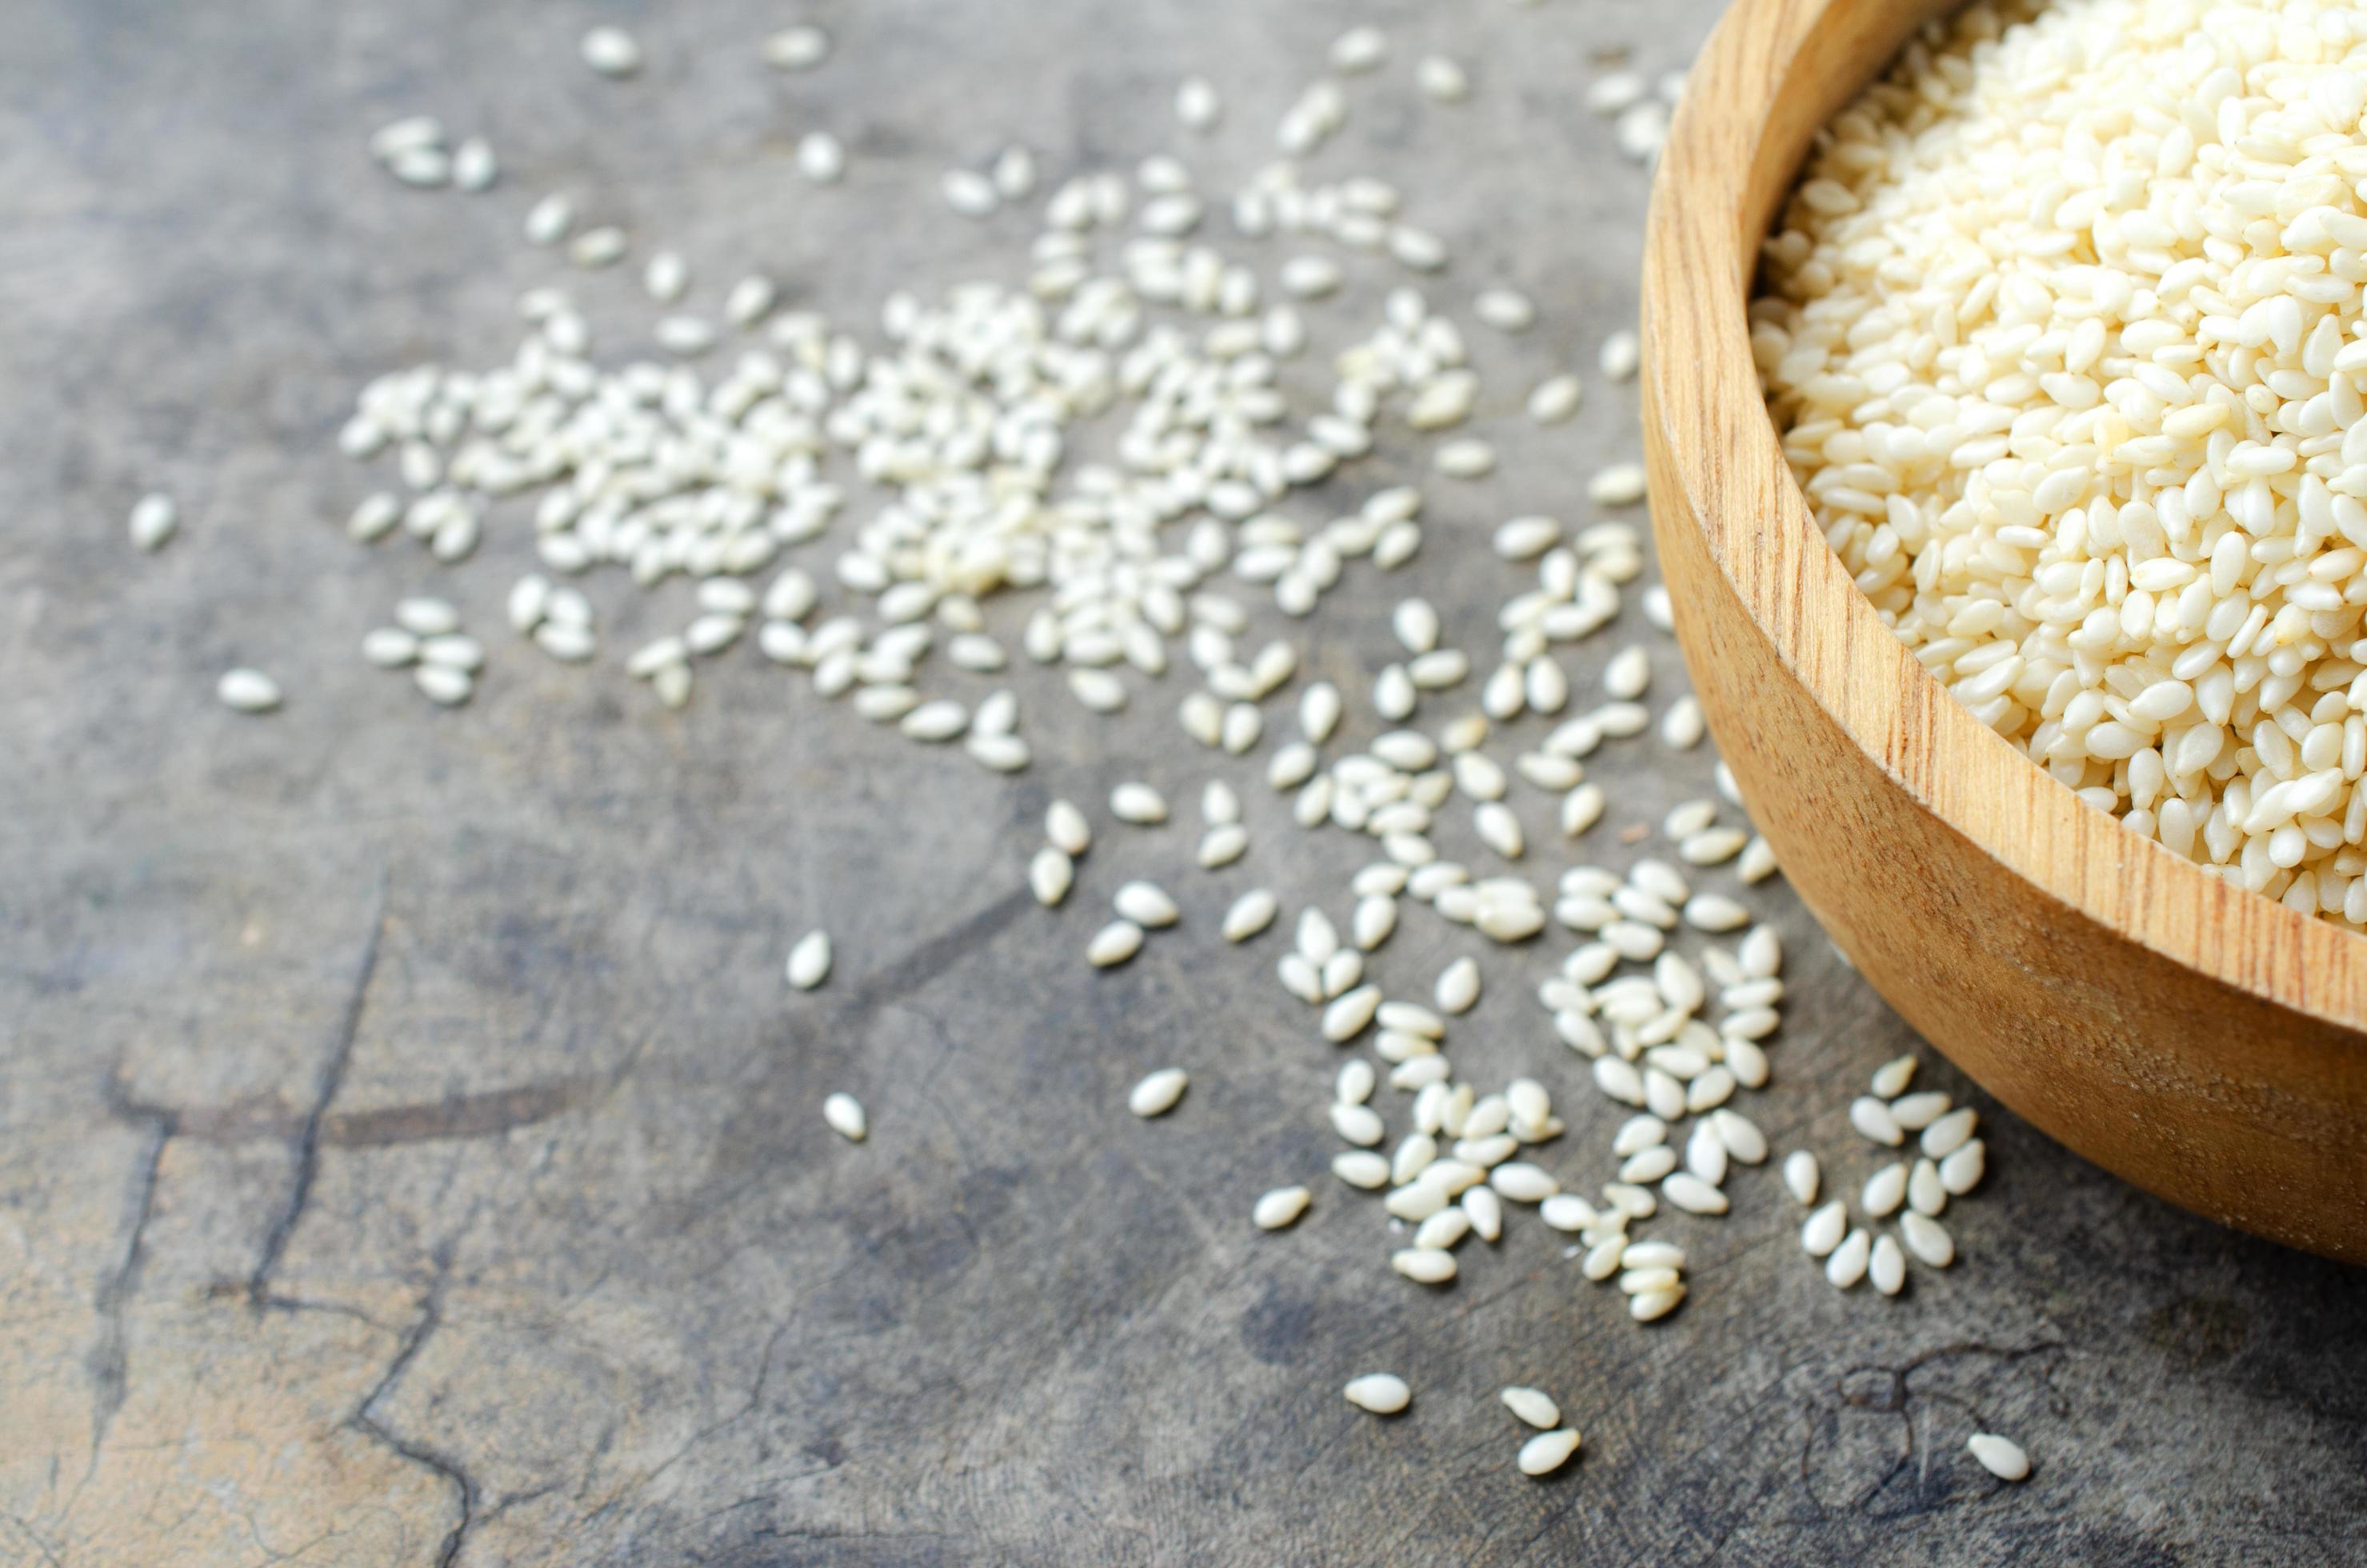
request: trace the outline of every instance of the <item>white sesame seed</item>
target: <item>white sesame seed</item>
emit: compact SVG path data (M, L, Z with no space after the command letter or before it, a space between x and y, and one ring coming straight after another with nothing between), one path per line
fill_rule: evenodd
M958 214L972 217L983 217L994 211L1000 204L1000 198L992 180L974 170L956 169L946 172L941 178L941 191L946 205Z
M1433 54L1422 58L1416 66L1416 85L1424 97L1437 103L1459 103L1468 97L1468 81L1464 69L1451 58Z
M1905 1136L1883 1101L1870 1096L1859 1096L1849 1107L1849 1116L1852 1125L1868 1141L1896 1148L1905 1142Z
M1095 967L1110 967L1124 963L1139 951L1144 940L1143 928L1130 921L1120 918L1105 926L1092 939L1087 948L1087 961Z
M799 990L811 990L821 985L831 971L832 960L832 942L826 931L817 929L807 934L792 949L787 963L787 978L791 985Z
M1344 74L1363 74L1375 70L1386 60L1388 51L1387 38L1379 28L1366 26L1353 28L1335 39L1329 51L1331 68Z
M1409 1248L1393 1253L1390 1259L1392 1268L1407 1278L1421 1283L1437 1285L1451 1282L1458 1272L1453 1254L1440 1249Z
M262 671L240 666L225 672L217 682L217 697L225 706L242 713L261 713L276 709L282 701L278 685Z
M1640 347L1636 334L1623 329L1606 338L1600 350L1599 368L1606 378L1615 381L1627 380L1636 373L1640 362Z
M1557 1405L1548 1395L1535 1388L1523 1386L1511 1386L1501 1391L1500 1399L1517 1419L1531 1426L1550 1431L1560 1425L1560 1415Z
M1631 505L1644 498L1646 491L1646 476L1641 463L1624 462L1607 466L1596 472L1588 482L1589 498L1599 506L1615 506Z
M826 131L812 131L800 138L796 155L798 172L810 184L822 185L835 183L844 175L847 157L838 138Z
M640 70L643 61L642 52L637 41L622 28L609 26L593 28L581 40L580 51L584 62L598 74L614 78L628 76Z
M1905 1092L1911 1081L1917 1066L1917 1058L1910 1053L1891 1060L1875 1071L1871 1079L1871 1091L1873 1095L1886 1101L1894 1099Z
M1984 1141L1976 1138L1968 1142L1942 1159L1939 1165L1939 1178L1945 1190L1953 1196L1964 1196L1978 1186L1985 1173L1986 1149Z
M471 673L482 667L484 656L481 647L475 639L459 633L447 633L425 640L418 645L418 655L425 663Z
M1229 909L1222 922L1222 932L1227 940L1238 943L1262 933L1275 917L1277 904L1274 895L1265 889L1254 889L1242 894Z
M1501 559L1517 562L1532 560L1555 545L1559 540L1561 529L1557 520L1545 516L1524 516L1509 519L1496 529L1491 539L1491 547Z
M1030 863L1028 878L1031 890L1038 901L1048 907L1056 906L1063 901L1073 884L1074 875L1073 863L1070 856L1058 846L1047 846L1037 851Z
M1674 1287L1652 1290L1630 1296L1627 1301L1631 1318L1640 1324L1657 1321L1673 1311L1685 1298L1687 1291L1685 1285L1679 1284Z
M748 275L734 283L726 297L724 311L725 318L735 326L745 328L759 321L771 311L776 296L776 285L769 278L761 275Z
M1249 836L1246 828L1238 824L1222 824L1209 829L1200 842L1195 857L1198 866L1206 869L1219 869L1239 859L1248 847Z
M1091 846L1092 836L1090 826L1082 812L1067 800L1054 800L1048 809L1045 828L1047 837L1053 845L1072 857L1083 855Z
M1543 426L1556 425L1569 419L1577 411L1582 399L1582 382L1574 375L1559 374L1540 382L1530 393L1525 405L1527 415L1534 423Z
M1820 1186L1820 1170L1816 1155L1807 1150L1796 1150L1786 1156L1782 1168L1782 1177L1787 1190L1797 1203L1805 1207L1814 1204Z
M423 146L404 149L392 155L387 162L389 172L402 183L417 187L429 188L443 186L449 181L452 166L451 155L440 147Z
M491 188L497 181L499 174L498 159L490 142L481 137L470 137L459 144L452 156L450 174L454 187L465 193L480 193Z
M1578 1451L1580 1442L1580 1434L1571 1428L1542 1432L1523 1444L1516 1458L1517 1468L1527 1477L1543 1477L1559 1470Z
M1826 1258L1841 1244L1848 1221L1846 1206L1840 1199L1835 1199L1814 1210L1804 1224L1801 1233L1802 1246L1812 1257Z
M1189 130L1205 131L1214 126L1221 115L1221 101L1214 85L1204 77L1188 77L1179 85L1174 100L1174 113L1179 123Z
M1366 984L1341 994L1327 1006L1321 1018L1320 1028L1325 1040L1339 1043L1353 1039L1369 1026L1380 1002L1381 994L1377 986Z
M416 114L388 123L373 133L368 143L371 155L382 161L389 160L404 152L440 145L445 136L444 128L438 120L429 116Z
M1284 263L1278 275L1280 285L1285 292L1299 299L1316 299L1336 291L1342 282L1344 275L1337 264L1323 256L1305 255L1289 258Z
M1926 1214L1910 1210L1900 1216L1900 1233L1906 1245L1921 1262L1937 1268L1945 1268L1953 1263L1955 1255L1952 1236L1937 1221Z
M670 303L681 299L686 290L689 278L687 265L678 253L667 250L654 254L644 267L643 285L645 292L654 301Z
M1987 1433L1976 1433L1967 1439L1967 1449L1983 1467L1998 1478L2011 1483L2026 1480L2031 1471L2030 1460L2021 1446L2003 1437Z
M1485 1186L1473 1186L1462 1193L1458 1206L1468 1220L1472 1233L1477 1234L1485 1242L1493 1244L1501 1240L1502 1216L1501 1201L1495 1193Z
M370 542L385 536L401 520L402 507L394 496L385 493L377 493L365 497L350 515L347 526L348 537L358 542Z
M1329 1108L1329 1116L1333 1129L1344 1141L1361 1147L1368 1148L1377 1144L1384 1135L1385 1128L1379 1116L1368 1107L1360 1105L1344 1105L1335 1103Z
M1404 1380L1392 1374L1374 1373L1361 1376L1346 1383L1343 1392L1348 1401L1358 1408L1377 1415L1395 1415L1406 1409L1410 1402L1410 1392Z
M445 599L425 597L412 597L397 602L394 614L398 625L422 638L441 636L458 631L460 622L457 608Z
M1143 1078L1129 1091L1127 1108L1138 1118L1149 1119L1163 1115L1179 1102L1188 1085L1188 1076L1183 1069L1172 1067L1155 1071Z
M1866 1182L1861 1196L1861 1206L1871 1218L1886 1218L1897 1211L1904 1201L1908 1179L1908 1165L1903 1162L1893 1162L1878 1169Z
M1868 1278L1878 1292L1886 1296L1897 1296L1905 1284L1905 1258L1897 1241L1889 1235L1876 1238L1872 1247L1868 1267Z
M397 627L376 628L365 635L361 646L364 658L372 665L387 668L402 667L411 664L419 656L420 640L409 631Z
M574 208L572 199L562 193L550 193L539 199L529 210L524 224L525 237L531 245L547 246L557 244L566 236L573 222Z
M153 552L162 548L175 534L178 519L177 507L171 496L157 492L144 496L131 508L128 525L130 537L136 548L146 552Z
M1390 1163L1386 1157L1366 1150L1350 1150L1335 1155L1331 1163L1332 1172L1342 1181L1360 1189L1372 1190L1388 1185L1390 1178Z
M1122 916L1149 930L1175 925L1180 914L1172 899L1155 884L1143 881L1132 881L1121 886L1113 899L1116 910Z
M1889 1107L1895 1123L1904 1131L1917 1132L1926 1129L1950 1109L1953 1099L1946 1092L1932 1090L1906 1095L1891 1101Z
M1870 1261L1872 1239L1863 1228L1852 1229L1827 1258L1825 1271L1829 1282L1842 1290L1852 1289L1863 1278Z
M1113 815L1122 822L1137 825L1154 825L1165 823L1168 816L1167 803L1159 791L1147 783L1129 781L1116 786L1110 797L1110 808Z
M1262 1195L1255 1202L1252 1211L1253 1223L1262 1230L1273 1231L1287 1228L1302 1217L1311 1203L1311 1192L1302 1185L1272 1189Z
M997 155L990 176L997 193L1005 199L1019 200L1032 193L1036 184L1036 167L1033 152L1024 144L1013 143Z
M627 236L621 229L612 225L593 228L576 235L570 246L569 256L573 265L584 269L595 269L613 265L623 257L628 247Z
M1695 1214L1715 1215L1727 1213L1729 1206L1726 1196L1719 1188L1688 1171L1679 1171L1666 1176L1660 1183L1660 1192L1678 1208Z
M828 1125L848 1141L861 1142L867 1137L867 1118L864 1107L852 1096L839 1091L827 1096L823 1105L823 1116Z
M827 59L830 51L830 38L821 28L810 25L797 25L776 31L765 39L762 48L762 55L766 63L776 69L787 71L809 70L820 65Z
M1937 1163L1927 1156L1917 1160L1910 1170L1907 1188L1908 1202L1913 1210L1926 1217L1935 1216L1944 1211L1950 1196L1940 1180Z
M1688 694L1678 699L1665 712L1659 725L1659 733L1663 744L1675 750L1689 750L1702 740L1705 733L1705 721L1697 699Z
M1474 312L1483 324L1504 333L1519 333L1533 325L1536 316L1534 303L1523 293L1509 288L1496 288L1483 291L1474 301Z
M1421 1221L1417 1227L1413 1241L1416 1249L1450 1250L1468 1235L1472 1228L1468 1215L1459 1207L1447 1207Z
M1923 1130L1920 1142L1922 1153L1936 1160L1942 1160L1962 1147L1972 1136L1977 1122L1976 1113L1973 1108L1964 1106L1936 1119Z

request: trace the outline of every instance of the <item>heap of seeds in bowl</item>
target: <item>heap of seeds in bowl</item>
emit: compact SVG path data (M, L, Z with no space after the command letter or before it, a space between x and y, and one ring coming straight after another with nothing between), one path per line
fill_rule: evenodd
M1891 71L1825 130L1764 256L1762 293L1750 309L1754 354L1787 457L1829 540L1886 622L1960 701L2090 802L2220 877L2355 926L2367 922L2367 644L2360 624L2367 596L2367 324L2359 296L2367 274L2367 15L2305 3L2067 0L2056 6L1979 4L1919 35Z

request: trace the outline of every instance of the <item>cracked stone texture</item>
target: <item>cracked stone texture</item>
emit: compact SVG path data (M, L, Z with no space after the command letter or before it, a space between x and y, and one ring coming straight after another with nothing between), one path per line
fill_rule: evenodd
M937 172L1024 136L1056 173L1163 146L1172 82L1205 70L1229 99L1203 165L1236 176L1334 32L1375 14L1399 48L1325 168L1399 170L1422 221L1460 238L1448 296L1510 275L1544 301L1546 326L1512 345L1476 334L1491 410L1628 318L1644 182L1573 97L1605 51L1675 66L1714 19L1706 0L1587 5L818 3L841 51L821 73L776 77L750 51L797 6L256 0L232 6L15 0L0 53L0 325L11 370L0 392L0 1562L58 1564L1811 1562L2335 1564L2367 1554L2367 1299L2357 1276L2171 1212L1994 1114L1989 1189L1951 1212L1966 1262L1895 1303L1830 1290L1792 1241L1797 1216L1767 1172L1738 1174L1731 1220L1661 1221L1692 1250L1694 1296L1667 1324L1637 1331L1525 1215L1443 1293L1387 1275L1377 1209L1321 1174L1334 1145L1318 1109L1339 1056L1267 978L1277 937L1233 953L1208 936L1242 886L1342 886L1357 846L1289 833L1271 794L1249 788L1252 860L1217 875L1181 870L1208 758L1174 733L1172 680L1105 726L1022 672L1039 765L1011 782L862 725L747 655L708 670L688 711L665 715L614 670L568 671L521 652L499 623L500 595L527 551L509 517L468 570L346 545L335 526L367 482L325 445L363 378L429 356L476 363L510 341L514 296L558 268L515 239L524 203L554 185L694 257L703 294L760 262L801 302L866 321L888 280L1013 275L1017 220L970 226L934 199ZM1913 1043L1777 889L1761 892L1795 954L1778 1083L1753 1107L1781 1148L1814 1144L1848 1186L1872 1167L1842 1114L1870 1068ZM1513 510L1568 508L1589 464L1634 451L1632 389L1595 384L1580 423L1546 437L1500 418L1511 476L1439 498L1422 581L1469 646L1512 578L1471 542ZM1612 1118L1523 994L1546 960L1487 952L1488 1001L1457 1033L1457 1061L1482 1081L1540 1069L1574 1123L1546 1163L1598 1180ZM441 713L352 650L404 591L452 591L496 657L474 705ZM1049 915L1017 892L1045 801L1157 778L1185 809L1161 832L1104 830L1070 908ZM401 190L363 157L368 130L416 109L493 136L508 172L486 199ZM1599 765L1618 802L1590 852L1625 860L1621 831L1703 790L1709 759L1637 747ZM1110 890L1134 873L1167 879L1187 923L1112 975L1078 961ZM1587 1433L1583 1461L1545 1484L1518 1477L1500 1384L1544 1385ZM1358 687L1388 647L1379 595L1328 602L1312 662ZM1419 987L1467 943L1417 913L1377 960L1391 986ZM632 21L651 58L637 83L599 82L573 58L582 25ZM1435 46L1472 62L1476 100L1444 111L1404 96L1407 61ZM818 124L848 136L850 186L814 193L785 172L796 133ZM125 545L122 514L151 485L181 497L185 534L153 560ZM609 659L683 610L598 581ZM243 720L209 695L233 661L277 672L287 710ZM781 957L815 923L836 934L838 971L819 994L787 994ZM1127 1084L1171 1061L1195 1074L1178 1113L1144 1124L1119 1108ZM1381 1423L1348 1408L1338 1386L1379 1367L1412 1380L1411 1414ZM1960 1452L1976 1426L2023 1439L2037 1475L2003 1488ZM1253 1195L1299 1178L1319 1196L1289 1235L1249 1227ZM826 1134L818 1104L843 1086L870 1105L867 1145ZM646 316L622 273L581 283L596 319ZM1343 503L1404 465L1387 451L1339 488ZM1523 795L1546 868L1564 852Z

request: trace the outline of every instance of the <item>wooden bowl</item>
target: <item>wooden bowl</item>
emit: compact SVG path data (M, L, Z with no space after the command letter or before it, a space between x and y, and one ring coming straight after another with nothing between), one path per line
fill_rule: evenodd
M1717 742L1790 881L1852 962L1910 1024L2006 1104L2075 1151L2156 1194L2233 1226L2339 1258L2367 1261L2367 940L2223 882L2088 806L1954 701L1889 632L1824 541L1780 452L1748 349L1745 312L1759 248L1818 128L1877 74L1914 28L1949 7L1930 0L1735 0L1695 65L1658 170L1643 267L1644 415L1656 538L1690 672Z

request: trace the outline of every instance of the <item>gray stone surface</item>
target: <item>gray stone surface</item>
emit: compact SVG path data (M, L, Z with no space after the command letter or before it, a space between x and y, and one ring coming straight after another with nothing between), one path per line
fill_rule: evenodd
M775 77L750 50L797 6L16 0L0 16L0 1561L28 1563L1788 1562L2314 1564L2361 1561L2367 1492L2367 1303L2356 1275L2173 1213L1994 1114L1989 1187L1951 1214L1966 1261L1894 1303L1829 1290L1792 1241L1796 1214L1765 1172L1738 1176L1731 1220L1662 1224L1693 1249L1694 1296L1663 1326L1637 1330L1527 1217L1442 1293L1389 1276L1377 1208L1331 1183L1319 1104L1338 1057L1268 978L1277 942L1221 951L1214 917L1241 886L1340 886L1358 846L1290 833L1272 795L1250 789L1252 860L1218 875L1184 871L1191 825L1104 835L1057 916L1016 892L1045 801L1148 774L1187 801L1212 764L1173 731L1172 681L1109 726L1024 680L1039 765L1010 783L867 727L747 655L713 669L679 716L621 679L612 655L682 607L598 584L611 663L572 672L520 652L497 623L502 587L527 552L514 517L462 571L345 544L335 525L368 482L325 445L362 379L426 357L477 364L511 341L510 301L555 267L515 239L528 196L558 184L693 256L705 290L762 263L803 302L864 320L889 281L1012 274L1017 220L972 228L934 199L937 171L1025 137L1056 173L1165 146L1172 82L1205 70L1229 99L1204 168L1236 176L1331 36L1366 9L1327 4L821 3L840 55L810 77ZM1627 319L1645 182L1573 99L1600 57L1677 65L1713 20L1705 2L1429 6L1378 6L1399 53L1325 166L1397 171L1425 222L1460 238L1448 296L1509 275L1545 301L1548 324L1517 345L1478 341L1496 406ZM1871 1067L1913 1043L1777 890L1793 999L1761 1122L1863 1176L1841 1109ZM1632 389L1593 385L1580 423L1546 437L1504 420L1510 474L1439 507L1421 580L1474 647L1511 578L1476 544L1512 510L1579 507L1576 475L1634 447ZM1547 1163L1591 1173L1613 1120L1523 994L1546 960L1486 953L1489 994L1455 1051L1482 1080L1542 1063L1574 1125ZM352 651L401 593L449 585L497 656L475 704L442 713ZM398 189L361 153L370 128L415 109L493 135L508 172L482 199ZM1187 925L1112 975L1078 961L1109 891L1129 873L1166 879ZM1587 1435L1583 1460L1544 1484L1512 1471L1520 1435L1492 1397L1511 1381L1546 1386ZM1708 761L1638 746L1602 767L1618 801L1591 853L1704 785ZM1328 602L1313 662L1358 686L1387 645L1379 595ZM619 86L574 62L583 24L633 20L652 63ZM845 132L857 165L847 188L813 193L786 173L798 131ZM1469 944L1411 915L1377 970L1410 989ZM184 537L153 560L124 544L121 516L152 485L182 498ZM1476 100L1442 111L1402 91L1419 46L1470 61ZM210 687L234 661L276 671L289 702L266 721L225 713ZM814 923L836 933L838 972L810 997L784 991L781 956ZM1170 1061L1195 1074L1184 1108L1155 1124L1122 1113L1124 1087ZM2024 1440L2038 1473L2003 1488L1960 1452L1976 1425ZM1336 1391L1376 1367L1412 1380L1411 1414L1377 1423ZM1291 1234L1250 1229L1253 1195L1292 1178L1319 1195ZM857 1148L821 1129L819 1101L842 1086L866 1099L876 1131ZM621 274L584 285L596 316L641 315Z

